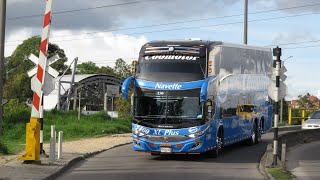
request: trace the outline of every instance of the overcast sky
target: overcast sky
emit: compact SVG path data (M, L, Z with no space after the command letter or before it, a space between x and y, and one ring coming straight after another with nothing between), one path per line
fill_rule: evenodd
M124 58L127 62L136 59L141 45L150 40L198 38L236 43L243 43L243 0L129 0L92 0L88 1L80 0L54 0L53 9L52 25L50 37L50 42L55 43L65 50L69 62L77 56L83 62L90 60L100 66L105 65L113 66L116 58ZM283 49L283 59L293 56L285 62L288 77L287 82L289 89L289 99L301 94L308 92L319 96L320 84L316 78L320 76L319 66L320 44L320 27L319 22L320 4L319 0L249 0L249 26L248 43L252 45L264 46L309 41L308 43L281 45ZM10 56L18 44L31 36L41 34L45 0L8 0L7 9L6 44L6 56ZM277 11L261 12L275 9L283 9ZM123 4L117 6L114 4Z

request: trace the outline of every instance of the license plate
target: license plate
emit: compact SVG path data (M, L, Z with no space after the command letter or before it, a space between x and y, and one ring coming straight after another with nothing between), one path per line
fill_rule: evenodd
M172 152L172 148L168 147L161 147L160 151L163 153L171 153Z

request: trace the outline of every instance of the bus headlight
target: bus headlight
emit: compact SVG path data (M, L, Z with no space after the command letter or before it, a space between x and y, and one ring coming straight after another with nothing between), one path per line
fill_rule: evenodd
M194 133L186 135L186 136L190 138L194 138L199 137L205 134L208 129L209 129L210 125L208 127L201 131Z
M137 130L132 130L132 133L137 136L144 136L147 135Z

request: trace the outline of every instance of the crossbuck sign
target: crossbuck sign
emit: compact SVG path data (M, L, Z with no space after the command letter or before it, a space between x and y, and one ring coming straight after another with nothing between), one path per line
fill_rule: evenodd
M57 54L49 58L47 62L48 62L46 70L46 73L44 82L45 82L43 91L44 95L48 95L49 94L55 89L55 85L54 78L56 78L59 74L59 72L52 68L50 65L57 61L59 58L58 54ZM31 82L31 88L34 92L34 83L36 80L36 76L34 76L37 72L37 66L35 66L35 67L27 72L29 77L32 77ZM34 56L36 55L31 54L29 57L29 60L36 64L38 63L38 57Z

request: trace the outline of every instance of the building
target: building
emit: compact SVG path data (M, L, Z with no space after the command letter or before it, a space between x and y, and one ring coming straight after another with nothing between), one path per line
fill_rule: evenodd
M309 97L309 101L313 103L314 104L316 108L320 108L320 100L315 96L312 95ZM292 108L301 108L303 107L299 107L298 100L294 100L290 101L287 101L288 105Z
M109 89L114 88L120 92L121 86L123 82L122 80L112 75L100 74L81 74L76 76L75 74L74 83L71 89L71 83L72 75L66 75L62 77L57 77L54 81L54 90L48 95L44 96L44 102L43 100L45 110L51 110L55 108L63 110L71 109L76 110L80 107L83 114L88 114L100 111L107 111L110 116L117 116L116 108L113 102L112 97L107 93Z

